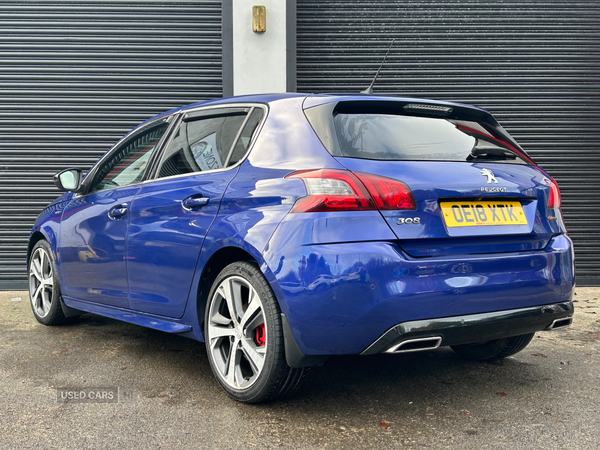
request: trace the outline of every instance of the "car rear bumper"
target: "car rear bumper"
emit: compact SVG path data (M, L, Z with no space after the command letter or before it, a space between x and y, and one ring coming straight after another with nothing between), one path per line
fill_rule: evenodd
M440 345L489 340L495 338L504 326L509 334L516 335L544 329L554 320L544 314L539 318L519 315L521 310L533 311L571 302L574 288L574 273L572 243L566 235L554 236L544 250L503 253L423 258L408 257L395 243L383 241L338 243L307 245L295 241L293 234L287 233L279 244L273 242L266 260L276 281L272 286L280 302L281 310L289 322L289 329L301 353L306 356L321 355L359 354L367 351L386 351L386 345L406 334L402 329L403 324L410 324L410 336L420 336L411 324L429 324L444 330ZM501 318L500 326L477 320L463 329L453 325L456 318L478 317ZM371 348L388 333L383 347L375 350ZM475 338L465 338L462 334L474 333Z
M436 347L485 342L492 340L526 334L544 330L551 330L565 327L571 324L574 307L571 301L562 303L512 310L407 322L397 325L388 330L364 351L361 355L368 355L380 353L400 353L432 349Z

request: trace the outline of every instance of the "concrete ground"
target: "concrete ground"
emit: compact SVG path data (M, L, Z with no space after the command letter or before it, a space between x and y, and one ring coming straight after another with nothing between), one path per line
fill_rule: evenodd
M283 448L345 448L576 449L600 449L600 288L577 288L575 324L567 330L540 333L523 352L499 362L483 363L462 360L449 349L401 355L332 358L322 367L313 369L303 389L294 396L275 403L253 406L236 403L223 393L212 376L203 344L182 338L88 314L76 324L52 328L38 324L32 316L26 292L0 292L0 449L69 449L208 448L212 449ZM138 397L122 403L57 403L58 387L81 388L113 387L134 388Z

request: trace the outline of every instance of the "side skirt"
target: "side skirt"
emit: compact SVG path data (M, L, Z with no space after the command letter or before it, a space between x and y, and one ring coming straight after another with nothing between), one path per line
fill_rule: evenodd
M134 324L169 333L179 333L190 332L193 328L189 325L175 322L154 316L149 315L145 315L141 313L105 305L83 301L62 295L62 300L67 307L81 311L95 314L117 320Z

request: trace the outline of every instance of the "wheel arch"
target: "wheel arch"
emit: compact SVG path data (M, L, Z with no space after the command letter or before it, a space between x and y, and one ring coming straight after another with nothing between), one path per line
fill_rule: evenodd
M300 368L322 364L329 357L320 355L316 356L306 356L301 352L290 328L286 314L289 314L287 307L281 300L282 293L276 278L262 257L257 258L246 250L236 246L227 246L219 249L210 256L203 268L198 284L196 308L203 341L206 337L204 319L209 293L216 278L225 267L234 262L245 261L255 263L266 278L274 293L275 298L281 311L285 354L288 365L294 368Z
M198 319L203 337L205 336L204 321L205 311L209 293L216 278L221 271L228 265L234 262L241 261L250 261L259 264L256 258L246 250L236 246L227 246L219 249L212 254L204 265L199 279L197 291L197 309Z
M45 240L48 241L48 240L47 236L42 233L41 231L37 230L32 233L29 239L27 253L27 267L29 267L29 264L31 256L33 249L37 243L41 240ZM54 248L50 242L51 248Z
M55 260L58 266L58 256L57 252L60 226L64 202L50 205L41 212L32 228L31 232L29 236L27 254L27 268L28 266L32 251L35 245L42 239L47 241L53 253Z
M202 271L196 282L196 310L197 318L203 338L204 338L204 315L209 293L213 283L220 272L228 265L234 262L241 261L249 261L256 264L267 280L275 295L278 305L283 313L288 314L287 304L283 300L283 293L275 276L260 252L256 248L245 245L233 245L230 241L229 245L220 247L208 256L205 256L206 262L200 265Z

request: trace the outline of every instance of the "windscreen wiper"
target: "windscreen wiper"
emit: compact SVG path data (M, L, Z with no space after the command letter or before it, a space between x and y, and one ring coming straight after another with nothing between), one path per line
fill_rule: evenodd
M517 158L517 155L513 152L509 150L494 146L474 146L467 158L467 162L476 159L499 160L513 160Z

